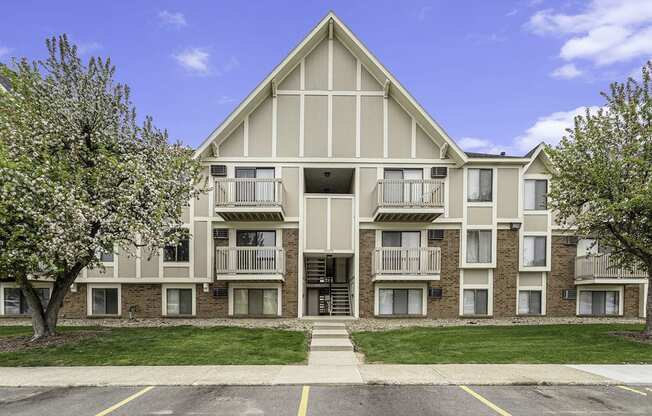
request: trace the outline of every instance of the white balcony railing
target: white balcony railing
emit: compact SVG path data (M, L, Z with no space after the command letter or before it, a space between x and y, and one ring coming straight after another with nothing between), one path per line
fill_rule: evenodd
M283 202L283 193L282 180L279 178L217 178L215 181L215 203L217 207L268 207L281 206Z
M216 275L223 274L285 274L285 259L283 247L216 247L215 254L215 271Z
M444 206L444 187L445 183L443 180L401 179L380 179L377 184L377 203L379 207L412 208L439 208Z
M441 251L439 247L401 248L382 247L375 249L373 273L377 275L426 275L439 274L441 267Z
M611 260L610 255L606 254L592 254L576 257L575 264L575 277L578 279L603 278L648 278L647 271L641 268L635 268L631 270L618 266Z

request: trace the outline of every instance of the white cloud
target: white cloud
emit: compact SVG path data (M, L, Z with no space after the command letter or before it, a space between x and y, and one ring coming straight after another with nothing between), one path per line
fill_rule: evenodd
M177 28L181 28L187 26L187 22L184 15L180 12L171 12L167 10L163 10L158 13L159 20L162 24Z
M526 26L532 32L541 35L549 35L560 36L566 39L560 50L560 57L567 61L578 59L584 59L590 61L599 66L628 61L635 58L652 55L652 1L646 0L592 0L582 11L576 14L567 14L548 9L537 12L530 19Z
M517 9L514 9L505 14L506 17L510 17L515 15L519 12L518 11Z
M586 111L586 107L580 107L572 110L555 112L549 115L538 118L536 122L521 135L514 139L514 147L519 151L524 153L530 150L542 141L555 146L560 141L563 136L567 134L566 129L573 127L575 115L584 115ZM600 107L593 106L589 108L591 112L596 112Z
M210 54L205 50L201 48L189 48L176 55L173 55L174 59L185 69L192 73L203 75L207 75L211 73L209 62Z
M575 78L583 74L583 72L577 68L574 64L566 64L560 67L555 69L550 75L554 78L565 79L570 79Z
M235 100L235 98L229 96L223 95L219 98L218 97L217 103L220 105L228 104L234 102Z
M508 146L495 145L494 143L489 140L480 138L472 137L463 137L456 142L460 147L466 151L478 152L481 153L498 154L503 151L508 153L510 149Z
M11 51L11 49L5 46L1 46L0 44L0 58L2 58L6 55L8 55Z
M96 42L82 42L77 44L77 48L80 55L85 55L99 50L103 47L100 43Z

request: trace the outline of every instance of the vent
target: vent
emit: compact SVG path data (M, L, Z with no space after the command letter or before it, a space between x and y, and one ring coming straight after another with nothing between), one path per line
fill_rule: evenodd
M566 236L564 241L565 245L577 245L578 241L578 237L576 236Z
M213 291L213 297L218 298L224 298L228 297L228 288L214 288Z
M210 169L211 176L216 177L226 177L227 174L226 169L226 165L212 165L211 164Z
M564 289L566 290L562 290L562 299L565 300L576 300L577 297L577 293L576 289Z
M431 170L431 178L445 178L447 175L447 167L432 167Z
M228 235L228 229L213 229L213 239L218 240L228 240L229 236Z
M443 240L444 238L444 230L438 229L430 229L432 230L428 230L428 240Z
M441 299L443 295L443 289L441 288L429 288L428 290L428 294L429 298L436 299Z

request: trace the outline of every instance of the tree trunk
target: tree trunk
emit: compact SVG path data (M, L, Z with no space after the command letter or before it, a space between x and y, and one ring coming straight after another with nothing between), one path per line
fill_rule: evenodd
M71 269L56 275L52 290L48 304L44 307L41 302L32 285L26 278L20 279L21 288L32 311L32 322L34 334L32 340L36 340L55 335L59 312L63 304L65 298L71 286L84 266L77 262Z
M652 336L652 261L650 261L647 266L648 270L648 284L646 311L646 323L644 333L649 336Z

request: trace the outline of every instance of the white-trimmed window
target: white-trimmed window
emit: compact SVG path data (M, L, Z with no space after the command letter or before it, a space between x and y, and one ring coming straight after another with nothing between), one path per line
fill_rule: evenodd
M189 316L194 315L193 308L194 298L194 292L193 288L165 288L165 316Z
M518 314L527 315L542 315L542 290L519 290L518 305Z
M548 181L545 179L526 179L524 182L524 210L547 210L547 193Z
M379 315L397 315L401 316L414 315L423 315L423 289L418 288L402 289L392 289L378 288L379 300L378 306L379 308Z
M488 289L463 289L463 315L488 315Z
M233 311L234 315L245 316L245 315L254 316L278 316L278 288L233 288Z
M492 263L492 230L467 230L466 257L467 263Z
M579 298L579 314L582 315L601 316L620 315L620 291L616 290L581 290Z
M164 262L189 262L189 256L190 252L189 243L189 235L187 235L180 239L177 245L168 245L164 247Z
M533 267L544 267L547 263L547 236L523 236L523 262L524 266Z
M470 202L492 202L493 176L493 169L483 169L474 168L468 169L467 178L467 200Z
M19 287L4 287L2 295L3 297L3 315L31 315L31 310L24 295ZM45 308L49 300L51 292L50 288L36 287L34 289L42 304Z
M121 305L120 296L120 288L112 286L113 287L104 286L96 287L90 286L89 291L89 305L90 315L97 316L104 316L102 315L115 316L120 315L120 309Z

